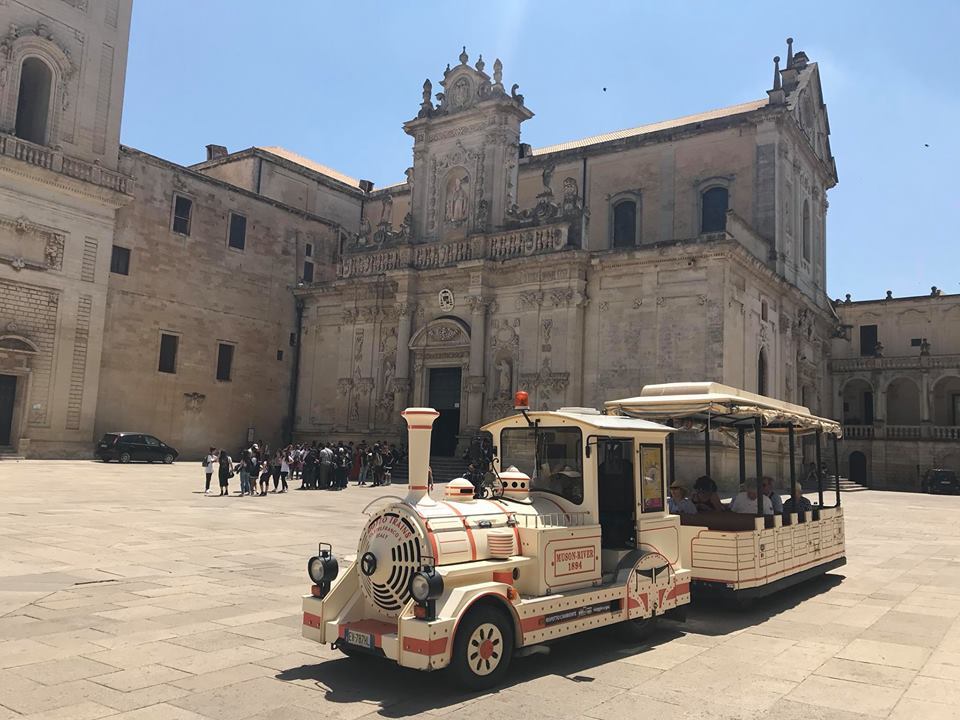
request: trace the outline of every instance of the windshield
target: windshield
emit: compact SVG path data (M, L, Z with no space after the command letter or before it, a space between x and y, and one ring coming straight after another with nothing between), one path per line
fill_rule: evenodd
M578 505L583 502L582 435L578 428L547 428L510 428L501 432L501 468L505 469L512 465L531 477L531 490L556 494ZM537 453L537 437L539 437L539 453ZM539 467L535 466L539 455Z

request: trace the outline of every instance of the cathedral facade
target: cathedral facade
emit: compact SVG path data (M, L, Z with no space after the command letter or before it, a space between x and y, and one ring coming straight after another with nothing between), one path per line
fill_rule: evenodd
M427 79L417 115L402 126L413 141L413 161L404 183L367 192L358 229L345 232L335 278L306 284L295 292L303 307L295 428L298 438L361 437L400 438L399 409L423 404L439 409L433 453L454 455L482 424L511 411L514 390L528 390L533 407L599 406L604 400L637 394L647 382L713 380L808 405L816 412L831 413L831 396L825 393L829 340L838 322L825 292L826 193L837 181L817 65L790 44L783 69L775 62L773 85L763 100L540 149L522 143L521 125L533 115L517 85L506 86L499 59L489 74L482 58L471 64L466 51L443 73L438 93Z

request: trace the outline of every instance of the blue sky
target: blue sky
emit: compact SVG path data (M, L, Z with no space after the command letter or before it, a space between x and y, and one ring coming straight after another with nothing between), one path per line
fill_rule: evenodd
M281 145L354 176L382 185L403 180L403 169L412 164L411 143L399 126L416 114L425 77L437 82L465 43L472 63L480 52L490 67L496 56L503 60L505 84L517 83L536 117L524 124L522 139L535 147L765 97L772 78L772 55L784 55L787 35L820 66L840 182L828 195L828 291L834 298L849 292L856 299L929 293L930 285L960 293L960 188L955 181L960 152L960 81L956 65L960 4L954 1L886 2L809 2L785 6L767 2L412 2L332 2L281 0L135 0L122 129L122 142L184 165L202 160L206 143L224 144L233 151L254 145Z

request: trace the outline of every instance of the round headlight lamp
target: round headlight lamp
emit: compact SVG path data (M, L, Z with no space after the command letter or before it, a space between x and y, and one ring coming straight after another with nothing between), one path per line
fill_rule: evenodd
M338 574L338 564L336 559L329 550L321 550L320 555L309 558L307 570L309 577L316 585L321 586L328 585L334 581Z
M410 593L414 600L421 603L438 598L443 592L443 581L441 576L432 568L428 568L414 573L411 577L409 588Z

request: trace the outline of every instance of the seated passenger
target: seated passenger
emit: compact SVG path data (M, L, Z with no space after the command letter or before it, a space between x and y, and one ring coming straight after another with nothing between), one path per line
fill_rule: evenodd
M774 491L772 478L765 476L762 479L762 485L761 490L764 496L770 499L774 514L781 514L783 511L783 504L782 499L779 493Z
M803 496L801 487L797 484L796 493L783 504L783 513L793 513L808 512L812 510L812 504L809 499Z
M697 508L693 502L688 498L686 489L682 484L675 482L669 487L670 495L668 498L668 508L670 513L675 514L697 514Z
M758 506L758 497L756 489L756 479L754 478L747 481L742 490L736 495L731 504L730 509L734 512L748 514L756 514ZM768 496L762 498L763 515L772 515L773 511L772 504Z
M694 484L694 491L690 499L698 511L702 512L711 511L722 511L726 509L719 496L717 491L718 489L716 484L708 475L703 475L696 480Z

